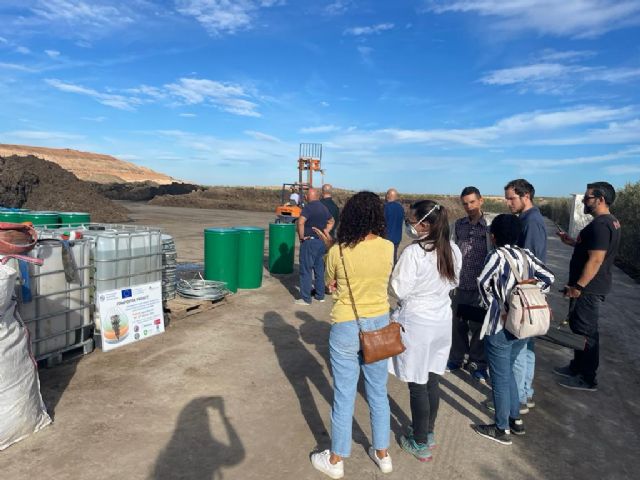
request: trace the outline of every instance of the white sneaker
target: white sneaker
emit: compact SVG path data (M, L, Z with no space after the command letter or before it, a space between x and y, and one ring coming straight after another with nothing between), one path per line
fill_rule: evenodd
M369 447L368 454L377 465L380 469L382 473L391 473L393 469L392 465L392 461L390 456L387 452L387 456L381 459L377 456L376 451L373 447Z
M296 300L295 299L294 304L297 305L305 306L309 306L312 304L307 302L303 299L301 298Z
M321 452L312 454L311 457L311 463L316 469L334 479L341 479L344 475L344 462L341 460L334 465L330 463L330 450L327 449Z

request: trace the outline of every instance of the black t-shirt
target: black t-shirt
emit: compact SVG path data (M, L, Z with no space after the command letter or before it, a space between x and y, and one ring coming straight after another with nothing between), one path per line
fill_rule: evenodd
M329 220L331 215L327 208L319 201L316 200L306 204L300 215L306 219L304 227L304 236L317 236L311 227L315 227L321 230L325 229Z
M575 285L580 277L588 259L588 250L606 250L605 258L596 275L584 288L584 292L599 295L605 295L610 292L612 279L611 274L611 268L617 254L620 240L620 224L616 218L610 214L598 216L581 231L576 240L576 245L570 262L569 285Z
M334 220L335 223L330 232L333 237L334 235L338 224L339 214L339 208L333 200L334 199L330 198L323 198L319 201L326 206Z

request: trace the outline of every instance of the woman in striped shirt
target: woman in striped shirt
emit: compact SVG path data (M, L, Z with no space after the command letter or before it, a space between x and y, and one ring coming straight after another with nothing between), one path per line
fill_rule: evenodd
M495 407L495 424L487 425L478 425L474 428L478 434L503 444L511 445L511 433L522 435L526 432L519 411L520 403L513 370L513 364L519 352L526 344L526 339L518 339L504 328L509 296L517 281L506 258L507 254L517 266L520 277L524 279L530 278L537 280L537 284L545 294L554 280L554 274L528 250L515 247L521 228L520 220L514 215L501 214L494 219L490 228L491 238L495 248L486 259L484 268L478 279L478 284L482 300L487 310L480 336L484 340L493 392L493 403ZM528 271L524 271L523 254L527 257Z

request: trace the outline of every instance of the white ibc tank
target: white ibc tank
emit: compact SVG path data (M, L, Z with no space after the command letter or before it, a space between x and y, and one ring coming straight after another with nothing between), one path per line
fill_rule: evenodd
M52 354L65 351L74 346L82 344L91 338L91 330L90 253L89 242L81 240L70 243L69 252L76 268L72 279L66 279L63 257L63 245L56 241L46 241L38 243L28 256L44 260L43 266L24 264L28 270L28 276L21 271L16 260L12 260L8 263L20 272L19 281L16 290L20 315L29 330L33 353L37 359L42 359Z

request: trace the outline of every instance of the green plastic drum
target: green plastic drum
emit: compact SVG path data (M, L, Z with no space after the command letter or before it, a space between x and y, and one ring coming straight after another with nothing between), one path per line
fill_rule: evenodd
M204 232L204 276L206 280L222 281L226 283L228 289L233 292L236 292L238 287L238 256L240 233L238 230L231 228L206 228Z
M0 213L0 222L15 223L19 223L23 221L23 213L18 211L6 210L2 210Z
M293 272L295 247L296 223L271 223L269 226L269 271L274 274L289 274Z
M76 227L88 224L91 222L90 214L85 212L60 212L59 216L60 218L60 224L64 227L68 226L72 227Z
M264 251L265 228L246 226L237 226L233 227L240 232L239 240L238 263L238 287L242 289L253 289L260 288L262 283L262 278Z
M60 221L58 212L45 211L30 211L22 214L22 222L30 222L34 225L54 227L58 227Z

